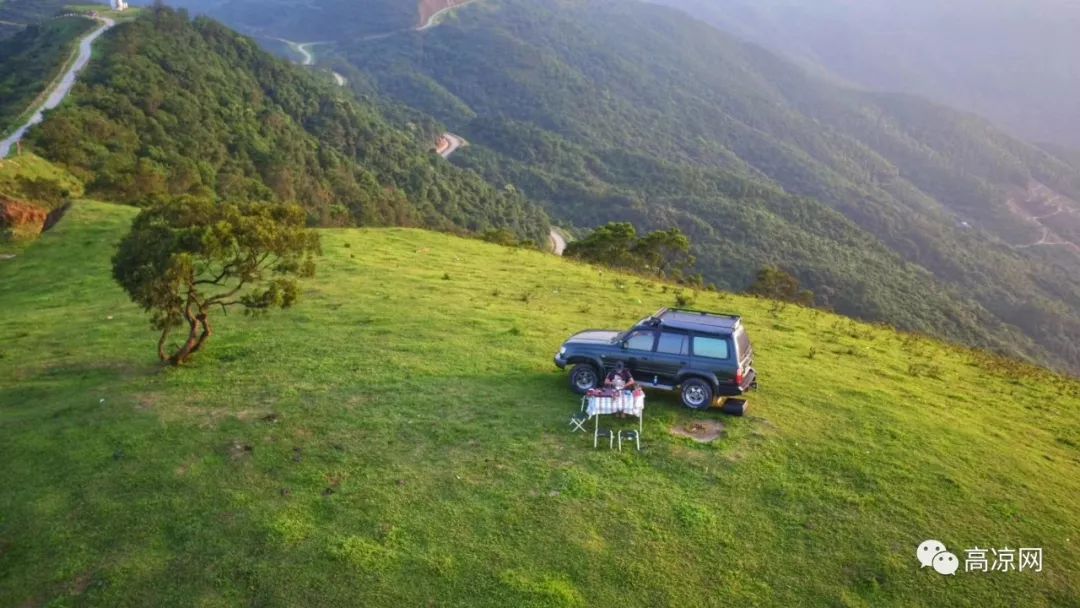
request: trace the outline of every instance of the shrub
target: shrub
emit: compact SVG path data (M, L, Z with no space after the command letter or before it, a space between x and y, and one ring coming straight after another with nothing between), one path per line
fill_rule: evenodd
M798 279L791 274L776 267L768 266L759 271L754 282L747 290L748 294L784 302L789 302L811 307L814 302L814 294L809 290L801 289Z

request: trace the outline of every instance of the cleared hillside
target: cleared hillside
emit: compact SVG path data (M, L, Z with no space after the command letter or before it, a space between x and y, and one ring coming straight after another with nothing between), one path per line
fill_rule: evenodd
M981 119L910 96L871 93L837 86L766 50L733 37L672 9L635 2L560 2L556 0L491 0L460 10L457 18L429 31L374 41L350 40L338 48L385 93L435 116L475 145L453 160L481 172L492 184L512 184L562 224L590 228L607 221L630 219L647 230L678 225L697 244L698 270L723 288L744 290L764 264L779 265L796 274L826 304L843 313L972 344L987 345L1077 373L1080 366L1080 255L1072 248L1038 245L1045 230L1009 207L1014 195L1038 187L1063 198L1080 199L1080 171L1041 150L1013 138ZM844 246L858 241L859 256L844 255Z
M0 501L0 605L525 606L677 605L1062 606L1080 603L1080 450L1080 385L1044 372L822 313L724 294L697 294L696 307L742 312L754 341L761 386L745 419L687 411L672 396L649 396L642 453L597 452L565 423L578 404L550 360L565 335L586 327L620 327L674 300L673 288L540 254L413 229L324 230L325 258L297 308L263 318L223 317L209 348L187 369L161 369L145 317L109 279L109 257L136 210L122 206L79 202L59 225L0 266L0 453L4 474ZM973 547L1043 547L1043 572L940 575L918 568L914 547L931 537L957 551ZM669 436L671 426L717 418L728 427L722 440L706 446Z

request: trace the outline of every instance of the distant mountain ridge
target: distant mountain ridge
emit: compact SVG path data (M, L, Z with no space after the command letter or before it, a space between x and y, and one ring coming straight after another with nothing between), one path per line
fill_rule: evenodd
M630 217L651 228L676 224L697 237L700 272L725 288L744 289L760 264L787 266L829 303L845 313L1020 353L1080 371L1080 262L1066 247L1027 247L1040 241L1043 230L1009 208L1010 198L1037 183L1068 199L1080 197L1080 172L1051 154L1012 138L981 119L910 96L872 93L839 87L755 45L738 40L670 9L633 2L581 2L485 0L481 8L462 8L458 18L428 32L375 41L339 41L337 51L374 80L377 90L434 115L475 144L454 161L482 172L494 184L514 184L560 221L584 227ZM809 243L839 237L839 229L808 198L826 204L918 271L893 262L876 265L872 246L861 246L862 266L834 243L811 255ZM798 195L801 217L782 230L730 215L762 213L784 195Z
M420 0L281 0L175 0L167 4L186 9L193 13L212 17L227 24L241 33L260 38L284 38L303 42L352 39L412 29L420 23ZM134 0L137 5L150 6L154 0ZM438 3L447 0L425 0Z
M1080 74L1074 67L1080 52L1080 4L1053 0L950 0L914 0L900 4L891 0L815 0L809 3L789 0L649 0L681 9L737 36L824 67L845 80L876 90L913 93L983 115L1022 138L1080 147Z

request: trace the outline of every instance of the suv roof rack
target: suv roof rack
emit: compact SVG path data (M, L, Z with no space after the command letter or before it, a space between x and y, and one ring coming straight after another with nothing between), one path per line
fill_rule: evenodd
M687 309L671 308L664 307L645 320L650 325L654 326L661 325L674 328L725 333L734 332L741 324L741 316L737 315Z
M675 313L694 314L704 316L735 319L741 319L741 316L736 314L720 313L692 309L680 308L675 308L663 307L652 316L659 318L668 313Z

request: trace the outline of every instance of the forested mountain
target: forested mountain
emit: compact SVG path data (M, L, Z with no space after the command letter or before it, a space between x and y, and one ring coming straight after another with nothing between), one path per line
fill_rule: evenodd
M738 36L784 52L796 58L820 64L841 78L873 89L914 93L986 116L1016 134L1032 141L1051 141L1080 148L1080 74L1074 66L1080 53L1080 3L1057 0L910 0L906 2L884 0L650 0L680 8Z
M419 18L418 0L180 0L169 4L183 7L194 13L210 16L245 34L265 39L284 38L304 42L354 39L358 37L375 36L390 32L406 30L417 25ZM155 0L135 0L134 4L150 6Z
M418 119L395 124L372 102L360 101L322 76L268 55L249 40L206 18L190 21L185 14L158 8L132 23L118 25L100 40L95 50L98 57L84 72L71 98L30 134L30 144L41 155L65 167L85 182L88 196L139 204L161 197L188 194L234 199L298 202L307 208L313 221L323 225L413 225L453 231L481 231L504 228L536 242L546 242L547 222L544 213L516 193L493 189L476 174L453 167L430 151L438 131L432 121Z
M612 219L634 219L649 228L678 224L696 240L700 272L725 288L744 289L762 262L789 268L825 302L846 313L1029 355L1075 370L1080 369L1080 262L1070 246L1034 246L1044 231L1012 206L1036 185L1066 201L1080 197L1080 173L1042 150L1012 139L981 119L907 96L863 92L834 85L755 45L744 43L671 9L632 2L487 1L460 11L455 20L427 32L341 43L337 50L373 79L378 90L434 115L477 144L455 161L482 170L494 184L513 184L564 221L587 227Z
M23 30L28 26L40 23L62 12L67 5L72 3L68 0L0 0L0 39L12 36Z
M25 112L32 102L60 72L65 63L69 58L78 38L93 27L94 21L79 17L63 17L28 26L9 38L0 39L0 135L15 127L15 119Z

